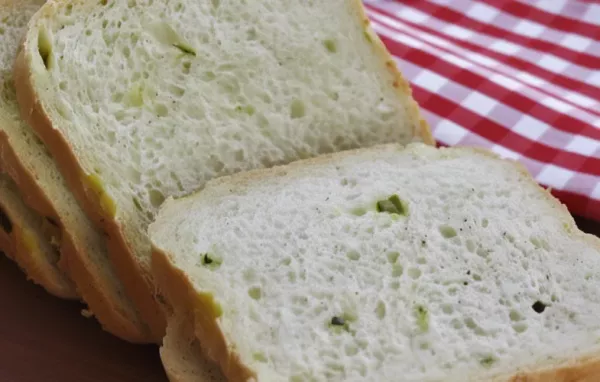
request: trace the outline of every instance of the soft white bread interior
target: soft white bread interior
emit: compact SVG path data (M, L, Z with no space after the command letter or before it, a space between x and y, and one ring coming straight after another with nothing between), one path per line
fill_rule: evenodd
M23 37L29 20L44 2L37 0L0 0L1 37L0 52L0 134L0 158L4 171L16 182L16 186L25 203L40 215L37 219L45 218L55 229L53 244L60 249L59 253L52 252L53 257L60 256L60 265L74 283L79 293L104 329L124 339L134 342L154 342L148 330L138 316L134 306L127 297L109 261L103 235L87 217L68 188L53 159L41 141L20 117L13 79L13 67L19 44ZM55 271L54 265L48 262L48 266L53 266L45 272ZM21 257L27 257L27 252L21 252Z
M58 249L50 243L54 236L55 228L51 223L26 206L20 197L17 188L10 178L2 174L0 178L0 233L3 252L21 268L29 280L39 285L52 295L67 299L78 299L79 297L74 284L58 265L59 259Z
M579 231L565 207L535 183L523 168L483 151L464 148L438 149L416 143L403 150L396 145L339 153L268 170L255 171L210 181L203 191L181 199L167 199L148 233L153 244L156 279L179 311L194 311L194 331L206 356L219 363L229 380L286 381L395 381L478 381L487 380L552 381L600 381L600 240Z
M166 197L184 195L201 188L209 179L249 169L266 167L320 154L381 143L421 141L432 143L431 135L404 80L381 41L370 28L360 0L299 1L293 0L269 0L159 1L149 0L109 1L48 1L33 18L15 65L18 98L22 114L46 144L88 215L108 233L111 257L129 293L158 338L164 333L165 321L150 271L150 244L145 230Z

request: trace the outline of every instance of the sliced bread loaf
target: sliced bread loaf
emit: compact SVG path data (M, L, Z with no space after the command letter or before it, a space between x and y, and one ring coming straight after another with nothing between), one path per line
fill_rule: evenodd
M245 170L270 166L320 154L387 142L407 143L416 140L433 142L427 126L422 119L408 87L382 43L369 26L360 0L301 1L291 0L232 1L174 1L133 0L127 1L48 1L32 19L14 68L21 113L44 141L88 215L108 233L110 253L120 277L156 336L163 336L166 325L150 270L150 246L146 229L165 197L184 195L203 187L208 179Z
M127 297L109 261L104 238L88 219L67 187L65 181L49 153L30 127L21 120L17 103L12 71L19 43L25 32L27 23L44 2L37 0L5 0L0 3L0 16L2 32L2 43L0 47L0 81L2 85L0 92L0 158L4 169L15 181L26 204L43 216L55 228L54 243L60 248L61 264L72 280L91 311L106 330L122 338L134 342L149 342L154 340L138 316L134 306Z
M600 240L579 231L565 207L534 182L524 169L485 152L466 148L438 149L415 143L404 150L394 145L343 153L267 170L254 171L209 182L203 191L188 197L167 200L148 232L154 246L153 267L157 280L178 312L195 312L193 329L206 355L220 364L231 381L479 381L489 380L550 381L600 381Z
M58 249L51 244L53 232L48 222L25 205L18 193L16 186L8 176L0 175L0 249L23 270L29 280L41 286L47 291L57 297L69 299L77 299L78 295L75 287L71 281L58 265L59 260Z

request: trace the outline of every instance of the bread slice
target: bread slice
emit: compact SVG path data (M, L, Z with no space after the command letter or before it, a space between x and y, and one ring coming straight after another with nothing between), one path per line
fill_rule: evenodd
M600 381L600 293L600 239L580 232L565 207L534 182L525 169L488 153L466 148L438 149L416 143L405 149L392 145L326 156L268 170L254 171L209 182L203 191L188 197L167 200L148 231L154 247L153 268L160 287L165 289L177 311L195 311L194 330L207 356L220 364L229 380L284 381L470 381L497 380L530 381Z
M250 169L266 167L324 153L388 142L433 141L406 82L376 34L370 28L360 0L302 1L173 1L133 0L120 2L49 1L33 18L15 65L17 93L22 114L46 144L88 215L108 233L111 257L127 289L156 335L163 336L166 324L150 271L150 246L146 229L166 196L181 196L203 187L208 179Z
M0 27L3 31L0 49L0 80L3 85L0 91L0 156L4 169L15 181L26 203L55 227L54 242L60 249L61 259L60 263L77 286L78 290L92 312L106 330L124 339L134 342L155 342L148 330L140 320L134 306L127 297L109 261L105 240L100 231L96 229L79 206L49 153L30 127L20 119L12 73L18 46L26 30L27 23L44 2L36 0L5 0L0 3Z
M54 296L67 299L78 299L78 295L74 285L58 265L59 259L58 250L51 244L52 234L52 228L46 220L27 207L19 196L18 191L10 178L5 175L0 175L0 249L23 270L29 280L39 285Z

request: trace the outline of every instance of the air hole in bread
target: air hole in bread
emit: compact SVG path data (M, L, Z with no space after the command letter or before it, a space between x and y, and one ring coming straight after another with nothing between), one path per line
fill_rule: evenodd
M544 312L547 307L548 306L544 303L538 300L532 305L532 309L537 313L540 314Z
M150 201L153 206L157 208L161 206L165 199L165 196L159 191L155 189L153 189L149 191L149 195Z
M46 69L49 70L51 69L53 61L52 50L52 45L50 39L46 30L41 27L38 32L38 52L41 58Z
M59 225L53 218L49 217L45 217L45 218L49 224L53 225L51 226L59 227Z
M356 261L360 259L360 253L355 250L349 250L351 251L347 252L347 258L351 260Z
M12 223L8 216L4 211L5 210L0 209L0 224L3 230L8 234L12 233L13 228Z
M422 275L422 271L418 268L410 268L408 271L408 275L413 279L417 279Z

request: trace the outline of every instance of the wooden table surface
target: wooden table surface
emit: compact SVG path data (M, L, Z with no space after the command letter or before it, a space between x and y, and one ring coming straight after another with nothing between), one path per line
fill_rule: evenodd
M49 381L72 382L96 382L129 381L162 382L167 381L159 359L157 347L132 345L119 340L100 330L95 320L83 318L80 314L82 306L77 303L64 301L51 297L40 288L26 281L22 272L2 255L0 259L0 382L44 382ZM578 226L587 232L600 236L600 223L578 219Z

